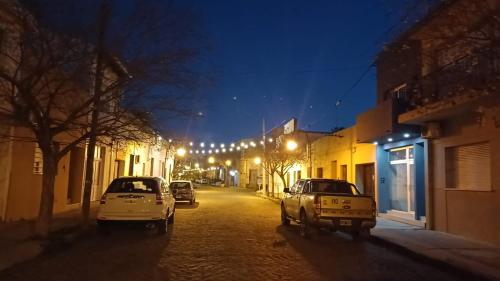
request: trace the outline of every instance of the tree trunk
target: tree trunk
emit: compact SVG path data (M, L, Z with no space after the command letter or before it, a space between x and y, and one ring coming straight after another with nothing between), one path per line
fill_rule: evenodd
M42 185L41 198L39 210L38 219L35 226L35 235L39 237L44 238L48 237L52 220L54 199L54 190L55 180L57 169L57 157L55 154L56 152L51 148L42 149L43 155L43 168Z
M82 227L87 228L89 224L90 212L90 205L92 188L93 180L94 156L96 143L96 139L95 134L92 134L88 141L87 151L85 177L84 188L82 202Z
M280 177L282 181L284 189L285 188L287 187L285 176L284 175L286 174L279 174Z
M275 184L274 183L274 174L275 173L271 174L271 184L272 196L274 197Z

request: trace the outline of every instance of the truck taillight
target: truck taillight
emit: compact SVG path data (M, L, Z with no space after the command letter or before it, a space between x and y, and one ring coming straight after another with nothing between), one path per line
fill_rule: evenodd
M100 200L100 204L105 204L106 202L106 194L103 194Z
M313 203L315 212L318 216L321 212L321 203L320 196L317 194L314 195L314 199Z
M156 194L156 205L161 205L163 204L162 195L160 194Z

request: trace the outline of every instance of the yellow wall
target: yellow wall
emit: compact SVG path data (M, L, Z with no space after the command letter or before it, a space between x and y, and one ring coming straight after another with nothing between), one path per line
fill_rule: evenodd
M356 127L354 126L337 132L332 136L326 136L319 139L312 143L311 151L312 173L313 177L318 177L317 168L323 168L323 178L334 178L335 173L333 169L332 161L337 161L336 178L341 180L341 165L347 165L347 182L356 183L356 165L363 164L375 163L376 155L376 147L372 144L358 143L356 135ZM302 170L302 175L307 175L307 169L304 164ZM375 186L376 189L376 181Z

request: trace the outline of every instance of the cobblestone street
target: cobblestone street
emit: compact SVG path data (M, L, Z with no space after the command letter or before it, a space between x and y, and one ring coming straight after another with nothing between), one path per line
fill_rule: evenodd
M323 233L310 240L301 239L295 224L287 228L280 226L279 207L271 201L257 197L251 192L206 187L197 190L197 203L193 206L181 203L177 207L174 224L166 236L157 235L154 231L132 228L118 228L105 235L94 234L70 247L52 254L47 254L29 262L18 265L0 274L0 280L69 280L73 281L84 280L278 280L470 280L470 278L421 263L392 250L367 242L353 241L348 235Z

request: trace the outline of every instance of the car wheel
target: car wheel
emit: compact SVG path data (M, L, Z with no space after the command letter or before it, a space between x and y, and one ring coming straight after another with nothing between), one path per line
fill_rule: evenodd
M168 230L168 222L167 224L168 219L163 219L165 220L160 220L157 224L157 233L160 234L166 234Z
M284 206L282 204L281 206L281 224L285 226L289 226L290 225L290 221L287 217L286 211Z
M300 218L300 235L304 238L310 238L311 234L311 226L309 225L305 211L301 211Z
M370 236L370 229L368 228L364 228L357 230L353 230L351 233L353 240L364 240L369 238Z
M189 204L192 205L194 201L192 200L194 199L190 199Z

